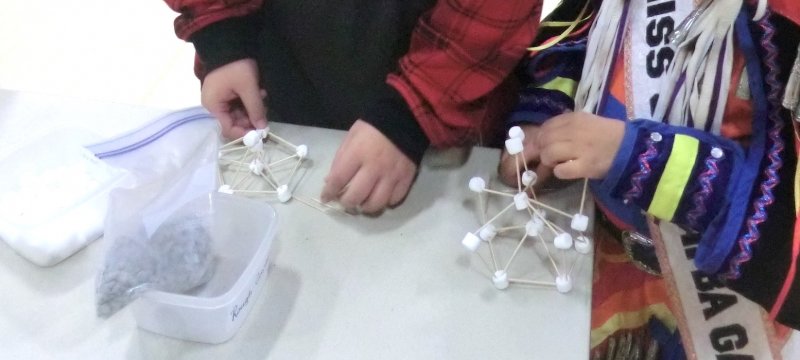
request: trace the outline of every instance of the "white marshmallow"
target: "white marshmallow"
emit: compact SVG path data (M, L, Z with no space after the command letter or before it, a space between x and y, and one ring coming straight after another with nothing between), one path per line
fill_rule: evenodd
M258 154L263 154L264 144L264 143L259 140L251 146L249 146L250 150Z
M525 136L525 134L523 130L518 126L514 126L509 129L508 133L508 137L511 138L519 138L520 140L524 140Z
M526 192L520 192L513 196L513 198L516 209L521 211L526 209L528 208L528 204L529 198Z
M519 138L510 138L505 141L505 147L509 154L511 155L515 155L521 153L523 150L523 144L521 139Z
M484 179L480 177L472 177L469 182L469 187L471 191L478 193L480 193L484 191L486 186L486 183Z
M277 188L277 196L279 201L283 203L287 202L292 198L292 194L287 185L282 185Z
M479 236L482 240L486 241L490 241L494 239L494 238L497 234L497 230L495 226L491 224L486 224L481 228L479 232Z
M264 163L258 159L254 159L249 165L249 168L252 173L256 175L260 175L262 172L264 168Z
M556 248L564 250L564 249L568 249L572 247L573 241L572 236L568 233L559 233L554 239L554 245Z
M475 252L478 248L481 242L481 238L480 238L473 233L472 232L468 232L462 240L462 245L472 252Z
M305 145L298 145L296 149L296 154L301 160L305 158L307 156L308 152L308 147Z
M222 185L218 188L218 192L228 194L233 194L233 191L230 185Z
M530 186L534 185L537 181L538 177L537 173L532 170L526 170L521 176L521 181L524 186Z
M500 290L506 289L509 285L508 275L507 275L506 271L502 270L499 270L494 273L492 280L495 287Z
M544 222L540 219L535 217L528 221L525 226L527 235L532 236L537 236L541 234L544 228Z
M261 143L262 138L262 134L258 131L254 130L250 130L252 131L247 132L243 138L242 139L243 142L245 146L251 147L255 146L256 143Z
M592 240L586 236L582 235L575 238L574 246L577 252L583 254L587 254L591 252L593 247Z
M267 127L263 129L257 129L256 131L258 132L262 139L267 138L267 137L269 133L269 127Z
M563 274L557 276L555 280L557 292L558 291L561 293L566 293L572 290L573 286L573 280L570 275Z
M572 219L571 222L571 228L577 231L582 232L586 231L588 227L589 220L588 216L581 214L575 214Z

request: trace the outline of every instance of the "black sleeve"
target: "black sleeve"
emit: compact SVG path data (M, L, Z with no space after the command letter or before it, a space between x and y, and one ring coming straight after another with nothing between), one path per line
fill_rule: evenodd
M257 53L257 40L262 21L260 13L240 17L229 18L209 25L199 30L192 35L189 40L194 46L206 73L231 62L246 58L254 58Z
M376 99L366 107L362 119L373 126L388 138L410 159L416 164L419 164L430 142L405 101L399 93L388 84L385 84Z

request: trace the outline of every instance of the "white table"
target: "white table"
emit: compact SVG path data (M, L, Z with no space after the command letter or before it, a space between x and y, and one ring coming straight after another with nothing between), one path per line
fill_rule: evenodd
M587 359L589 354L591 255L584 255L574 270L575 289L563 295L552 289L511 287L503 291L493 288L484 265L459 244L464 234L479 227L475 198L465 184L475 174L494 174L499 153L496 149L474 148L466 164L452 168L423 168L405 204L376 218L325 215L298 202L275 204L280 219L271 273L242 328L229 343L210 345L176 340L138 329L129 308L104 321L94 315L94 277L103 257L102 238L53 268L39 268L14 253L5 243L0 246L0 359L17 359L441 359ZM102 123L123 119L129 126L152 119L161 111L111 104L89 104L78 106L68 101L0 91L0 129L10 134L32 121L42 121L42 108L59 119L58 123ZM273 123L272 130L291 141L308 144L313 165L296 194L307 197L316 197L343 132ZM549 278L547 264L527 246L514 263ZM579 185L550 196L551 202L577 209ZM509 253L517 243L512 240L498 250Z

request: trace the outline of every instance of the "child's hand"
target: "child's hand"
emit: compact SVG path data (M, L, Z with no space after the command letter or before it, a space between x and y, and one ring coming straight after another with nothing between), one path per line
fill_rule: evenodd
M338 200L345 208L352 209L360 208L364 213L378 213L387 207L396 205L404 199L414 179L417 166L387 138L371 125L358 119L350 129L335 156L321 196L323 202Z
M201 101L203 106L214 116L219 120L223 136L230 139L242 137L248 131L254 129L264 129L267 125L266 113L263 99L267 92L259 87L259 75L256 62L252 59L242 59L217 68L206 75L201 90Z
M621 144L624 134L626 124L622 121L606 118L583 112L575 112L557 116L543 124L538 132L536 141L542 164L554 167L553 171L556 177L563 179L590 178L597 179L605 177Z
M540 128L538 125L529 124L520 126L525 135L523 142L524 145L522 154L527 162L528 168L537 172L537 180L535 188L539 188L551 178L552 174L552 167L543 165L540 160L540 150L536 143ZM519 169L515 163L516 156L511 156L505 149L502 154L498 171L503 182L510 186L516 186L521 171L524 171L525 166L520 161Z

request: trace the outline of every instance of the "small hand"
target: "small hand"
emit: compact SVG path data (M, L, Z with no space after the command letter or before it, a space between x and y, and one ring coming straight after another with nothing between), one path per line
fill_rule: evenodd
M217 118L220 124L223 136L230 139L242 137L247 131L254 129L262 129L267 126L266 113L263 99L266 95L266 91L259 88L259 76L257 64L254 59L242 59L222 66L212 71L205 77L201 90L201 103L211 114Z
M575 112L557 116L543 124L540 129L536 140L542 164L553 167L554 176L563 179L591 178L596 179L605 177L621 144L624 134L626 124L622 121L607 118L583 112Z
M371 125L358 119L351 128L336 154L329 173L325 180L325 184L321 196L323 202L338 200L345 208L354 209L360 206L364 213L378 213L387 207L396 205L404 199L415 177L417 166L387 138Z
M552 167L543 165L540 160L540 151L536 143L536 140L540 131L540 126L530 124L520 126L525 135L523 142L523 155L529 169L534 170L537 175L537 181L533 188L541 188L552 176ZM510 186L516 186L520 173L526 166L520 162L519 167L515 164L516 158L504 150L502 154L498 171L503 182Z

